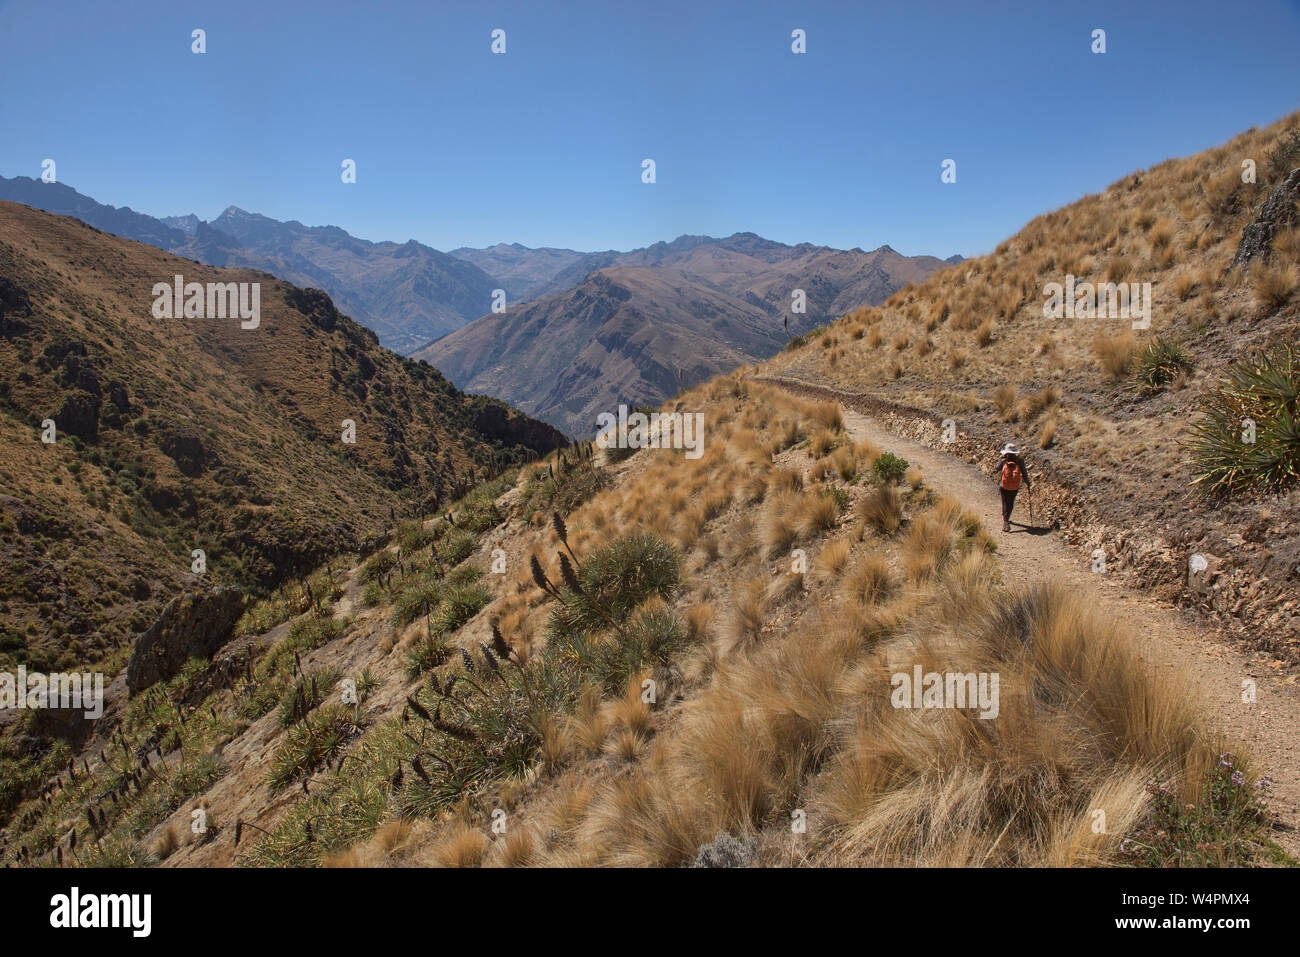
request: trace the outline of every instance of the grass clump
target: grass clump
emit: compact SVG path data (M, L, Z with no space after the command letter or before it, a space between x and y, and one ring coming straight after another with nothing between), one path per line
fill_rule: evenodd
M1177 342L1158 336L1137 353L1133 366L1133 376L1138 387L1145 390L1155 391L1185 375L1191 370L1193 364L1190 358Z
M338 704L316 710L286 731L283 742L273 759L269 782L273 789L279 790L311 774L323 764L338 757L351 739L360 734L361 728L354 708Z
M1228 368L1225 381L1202 402L1203 419L1193 425L1189 449L1196 476L1192 484L1206 494L1228 496L1265 492L1278 492L1294 486L1300 475L1300 366L1293 346L1284 347L1238 361Z
M664 539L645 533L635 533L617 539L596 550L583 561L574 578L557 591L559 599L550 624L553 633L593 632L625 619L651 595L668 596L680 582L680 557Z

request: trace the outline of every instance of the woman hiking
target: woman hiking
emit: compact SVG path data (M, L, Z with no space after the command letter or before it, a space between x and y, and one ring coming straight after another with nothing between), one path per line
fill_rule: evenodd
M1030 483L1026 467L1015 443L1008 442L1002 451L998 469L998 480L1002 503L1003 531L1010 532L1010 520L1016 496L1023 482L1027 495L1031 494Z

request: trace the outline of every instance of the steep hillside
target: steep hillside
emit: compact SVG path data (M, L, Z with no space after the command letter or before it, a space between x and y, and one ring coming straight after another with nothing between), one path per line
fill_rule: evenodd
M264 590L382 530L400 512L432 503L487 470L555 448L562 436L493 400L465 395L429 366L400 358L379 347L373 334L337 312L328 297L255 272L218 270L103 233L78 221L0 202L0 521L5 529L0 554L0 659L33 667L88 666L103 658L114 644L149 624L162 602L192 578L192 549L205 550L208 580ZM154 283L188 282L260 283L260 324L242 329L240 318L154 318ZM355 422L355 443L343 443L344 420ZM46 420L54 421L56 443L42 443Z
M887 246L871 252L835 250L806 244L791 247L744 232L721 240L691 235L628 253L591 253L558 274L548 287L554 294L486 316L412 354L437 366L464 388L496 395L576 435L591 434L598 413L616 409L619 402L657 404L681 388L775 353L789 338L861 302L880 302L903 284L926 277L945 264L932 257L902 257ZM798 288L806 294L806 313L792 313L792 294Z
M675 273L655 269L619 267L596 272L570 293L548 297L480 319L456 334L415 353L415 357L435 365L473 391L508 396L518 407L575 435L591 434L598 413L617 409L619 403L640 404L670 396L682 382L700 382L780 348L784 335L763 310L710 288L683 280Z
M106 232L154 245L180 256L221 267L259 269L297 285L324 289L347 315L378 333L382 346L404 354L434 338L457 328L491 308L491 293L500 283L471 263L413 241L374 243L354 237L336 226L309 227L295 221L282 222L231 206L209 224L192 215L157 218L96 202L64 184L47 184L26 177L0 178L0 199L18 202L61 215L72 216Z
M1173 666L1176 649L1126 629L1139 605L1075 570L1040 578L1054 542L990 536L982 513L904 464L906 484L897 475L894 451L861 436L859 419L734 375L685 394L674 407L701 411L709 429L703 458L646 449L615 465L586 446L481 487L434 519L409 521L361 565L333 562L287 592L326 596L281 626L259 632L128 702L114 702L86 748L58 755L71 770L15 813L0 851L6 862L37 865L296 866L884 865L1229 866L1288 862L1269 827L1264 770L1294 787L1295 766L1273 766L1285 748L1274 738L1267 762L1220 738L1222 714L1205 703L1238 694L1220 672L1194 687ZM941 703L897 690L916 673L971 675L971 697Z
M1196 156L1164 162L1033 221L987 256L969 260L898 292L879 308L864 304L758 368L758 375L838 390L825 396L856 396L892 417L899 430L993 469L998 449L1010 439L1029 449L1030 472L1042 478L1035 495L1039 521L1054 521L1084 555L1104 554L1109 572L1133 573L1168 598L1224 619L1271 662L1300 661L1300 505L1293 426L1296 372L1285 350L1300 339L1300 223L1296 212L1300 191L1300 136L1295 116ZM1133 329L1133 316L1047 313L1052 293L1087 283L1150 284L1150 328ZM1195 451L1208 422L1239 485L1207 498L1197 492L1217 480ZM1247 373L1263 354L1273 356L1272 379L1223 391L1225 375ZM1259 438L1242 439L1245 420L1254 414ZM1268 469L1277 479L1252 486L1249 475ZM1243 161L1256 167L1258 182L1243 183ZM1261 254L1234 267L1240 246ZM1207 564L1189 572L1194 554Z

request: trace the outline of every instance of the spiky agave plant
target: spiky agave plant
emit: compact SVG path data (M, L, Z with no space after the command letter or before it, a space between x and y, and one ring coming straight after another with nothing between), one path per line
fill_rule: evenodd
M1203 418L1192 426L1188 448L1196 475L1192 485L1208 496L1225 496L1247 492L1278 492L1300 481L1300 367L1294 347L1286 344L1274 350L1247 357L1229 367L1222 385L1202 401Z

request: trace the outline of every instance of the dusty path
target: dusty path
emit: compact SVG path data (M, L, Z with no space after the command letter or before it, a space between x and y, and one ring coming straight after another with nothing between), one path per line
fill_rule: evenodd
M1053 534L1040 529L1030 532L1023 492L1016 502L1011 533L1002 532L1000 501L994 479L968 463L894 434L873 418L851 409L854 397L845 394L841 402L845 429L857 440L867 439L923 468L926 484L961 501L964 507L979 515L998 542L998 555L1008 582L1059 581L1091 594L1130 626L1143 656L1155 668L1181 667L1199 690L1205 709L1225 734L1246 744L1275 783L1269 803L1286 829L1274 832L1274 839L1294 856L1300 856L1300 690L1277 681L1274 675L1239 652L1213 629L1188 619L1179 610L1103 574L1097 574ZM1252 704L1242 703L1242 683L1245 678L1255 679L1257 700ZM764 380L798 394L801 384Z

